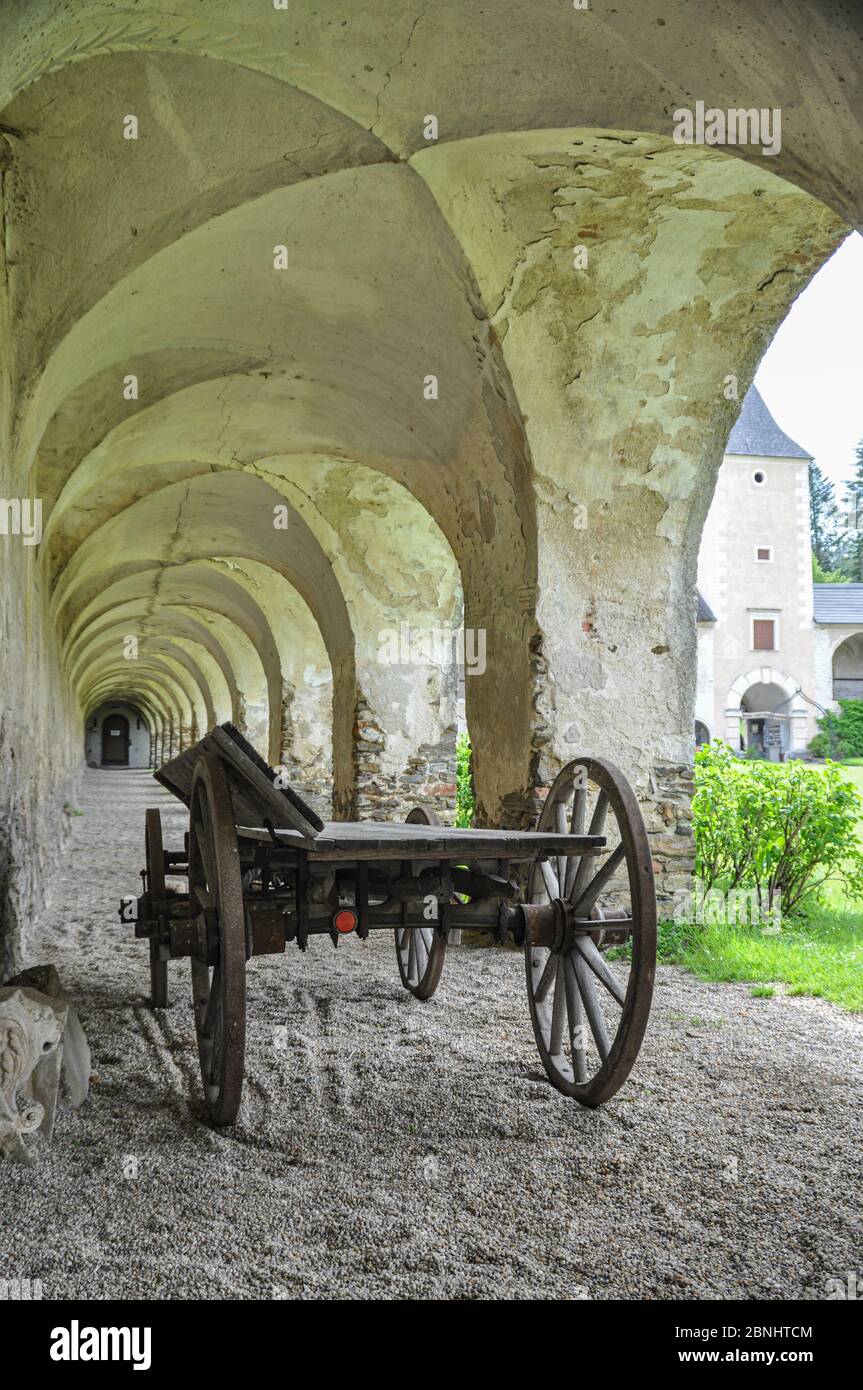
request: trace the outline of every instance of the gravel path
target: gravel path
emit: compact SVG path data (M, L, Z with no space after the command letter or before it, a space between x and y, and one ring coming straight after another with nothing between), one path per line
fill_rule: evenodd
M189 1108L199 1083L186 961L171 966L173 1007L161 1016L148 1011L146 949L115 916L120 895L138 891L145 806L163 806L168 847L180 841L184 812L146 773L87 772L67 867L30 963L51 959L78 1000L94 1054L92 1097L78 1115L65 1110L37 1169L0 1166L0 1195L9 1277L42 1279L45 1297L268 1298L276 1297L825 1298L827 1279L863 1269L860 1202L863 1117L860 1056L863 1022L816 999L753 999L745 986L708 986L672 968L660 969L651 1028L634 1076L608 1107L591 1113L555 1093L541 1072L530 1029L520 953L495 949L453 949L437 997L423 1005L400 989L391 939L312 941L308 954L259 959L250 967L247 1078L240 1121L231 1133L212 1133Z

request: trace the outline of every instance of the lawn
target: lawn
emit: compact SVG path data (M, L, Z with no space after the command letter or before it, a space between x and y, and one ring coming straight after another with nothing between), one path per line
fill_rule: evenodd
M848 900L840 883L826 886L821 901L807 921L785 921L779 934L767 935L758 927L670 922L660 924L660 960L685 966L703 980L752 982L754 996L769 997L778 986L787 994L823 997L853 1012L863 1011L863 903ZM842 771L863 795L863 765L845 765ZM863 819L857 826L863 839Z

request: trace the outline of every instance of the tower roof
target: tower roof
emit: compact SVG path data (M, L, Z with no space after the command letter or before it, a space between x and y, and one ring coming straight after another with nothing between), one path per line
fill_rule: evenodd
M765 457L811 459L810 455L780 429L753 383L747 393L738 419L731 432L725 450L726 454L747 455Z

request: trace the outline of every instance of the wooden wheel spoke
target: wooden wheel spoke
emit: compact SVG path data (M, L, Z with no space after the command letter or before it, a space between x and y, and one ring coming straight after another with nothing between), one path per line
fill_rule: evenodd
M587 1060L585 1032L586 1028L585 1015L572 960L567 958L565 964L565 973L564 977L573 1067L576 1082L582 1084L587 1080Z
M539 865L546 891L550 900L554 900L560 896L558 880L550 863L546 860L541 860Z
M570 834L579 835L584 834L587 802L587 789L583 787L578 787L574 794L570 824ZM582 860L581 856L571 856L567 862L564 891L563 896L569 899L571 894L577 872Z
M221 967L217 964L213 970L206 1010L201 1028L204 1038L211 1040L215 1037L216 1027L221 1014L222 1000L222 982Z
M598 795L589 826L588 835L603 835L609 806L609 799L605 790L601 790ZM591 870L591 858L583 855L579 860L570 891L568 895L570 901L577 900L584 888Z
M555 976L557 957L550 951L534 993L534 999L537 1004L544 1002Z
M556 966L549 1043L549 1053L553 1056L559 1056L562 1051L563 1027L567 1011L564 982L563 958L559 956L553 956Z
M554 808L555 818L555 829L558 834L566 835L568 831L568 820L565 803L561 800L556 803ZM567 869L567 859L565 855L558 855L557 862L558 896L562 895Z
M610 1051L610 1044L604 1019L592 975L580 956L574 960L574 968L578 987L590 1027L601 1059L605 1061Z
M573 909L576 916L584 917L588 915L595 905L601 893L613 877L625 856L625 845L621 842L614 850L587 886L582 888L579 895L573 903Z
M622 1007L625 1001L625 989L617 978L609 968L601 953L594 942L590 937L582 937L576 936L573 940L573 946L616 1001Z
M414 984L418 983L416 967L417 961L415 933L413 929L409 929L408 962L407 970L409 981Z

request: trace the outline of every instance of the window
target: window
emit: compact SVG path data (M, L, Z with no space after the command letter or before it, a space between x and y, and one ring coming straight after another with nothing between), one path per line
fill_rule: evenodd
M759 469L753 472L752 477L753 483L760 486L765 484L767 480L767 476L765 472Z
M755 551L755 559L759 562L770 562L773 558L773 550L772 546L756 546Z
M776 620L772 618L752 618L752 645L754 651L777 651L776 632Z

